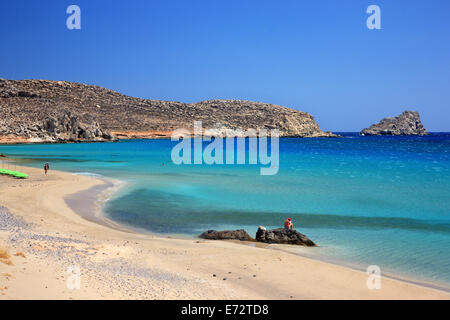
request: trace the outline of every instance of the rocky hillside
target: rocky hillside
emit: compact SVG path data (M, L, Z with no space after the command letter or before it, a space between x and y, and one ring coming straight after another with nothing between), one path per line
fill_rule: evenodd
M404 111L400 116L394 117L383 118L380 122L369 127L361 131L360 134L368 136L369 135L426 135L428 134L426 130L423 126L420 119L419 113L414 111Z
M141 99L123 95L117 92L96 86L63 81L33 80L8 80L0 79L0 109L2 118L7 120L10 131L17 132L16 127L29 128L39 122L45 121L51 115L57 117L69 109L73 116L82 117L88 115L93 119L97 119L100 128L106 132L110 131L119 137L135 137L148 138L169 136L172 131L179 128L193 129L194 120L203 120L203 128L217 127L217 125L231 129L267 129L278 128L281 136L306 137L329 137L334 135L328 132L323 132L310 114L280 106L270 104L236 100L214 100L188 104L189 103Z
M56 117L51 114L47 114L43 120L28 120L30 121L13 120L7 117L0 119L0 143L52 143L75 142L99 142L114 141L118 139L107 131L101 128L96 120L89 115L75 116L69 110L64 110L60 116Z

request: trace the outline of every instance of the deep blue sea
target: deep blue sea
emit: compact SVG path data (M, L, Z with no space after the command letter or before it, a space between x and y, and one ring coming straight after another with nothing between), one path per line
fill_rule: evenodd
M260 176L260 165L176 165L171 162L171 150L176 143L169 140L126 140L116 143L0 146L0 152L22 160L27 165L40 167L46 162L50 162L51 168L78 173L94 173L128 182L106 205L105 214L113 220L156 233L186 236L195 236L208 229L245 228L253 237L258 226L281 227L286 217L292 217L296 229L307 235L318 244L319 248L298 248L299 254L333 261L364 269L370 265L378 265L383 273L419 280L450 289L450 133L436 133L426 137L361 137L353 133L342 133L346 137L337 139L317 138L308 139L292 138L280 138L280 163L278 175Z

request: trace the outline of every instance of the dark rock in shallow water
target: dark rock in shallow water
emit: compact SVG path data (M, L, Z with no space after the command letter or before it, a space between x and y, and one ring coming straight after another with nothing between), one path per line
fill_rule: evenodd
M215 240L231 240L250 241L254 241L254 240L245 230L241 229L239 230L227 230L223 231L209 230L201 234L200 237L204 239Z
M380 122L369 127L361 131L360 134L365 136L374 135L426 135L428 134L426 130L423 126L420 119L419 113L414 111L404 111L402 114L394 118L383 118Z
M316 244L306 236L294 230L288 230L283 228L268 230L264 227L260 226L257 231L256 236L256 240L260 242L270 243L285 244L289 244L307 246L316 246Z

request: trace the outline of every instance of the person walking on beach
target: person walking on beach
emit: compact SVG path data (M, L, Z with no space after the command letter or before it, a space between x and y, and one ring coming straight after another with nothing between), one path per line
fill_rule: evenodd
M284 223L284 228L288 230L292 230L293 229L293 225L292 220L291 218L287 218L285 222Z
M45 163L44 166L44 170L46 175L47 173L50 168L49 167L49 163Z

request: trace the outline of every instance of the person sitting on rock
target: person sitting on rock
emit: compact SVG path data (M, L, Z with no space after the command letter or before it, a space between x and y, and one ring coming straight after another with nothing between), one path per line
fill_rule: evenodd
M291 218L287 218L285 222L284 223L284 228L288 230L292 230L293 229L293 225L292 220Z

